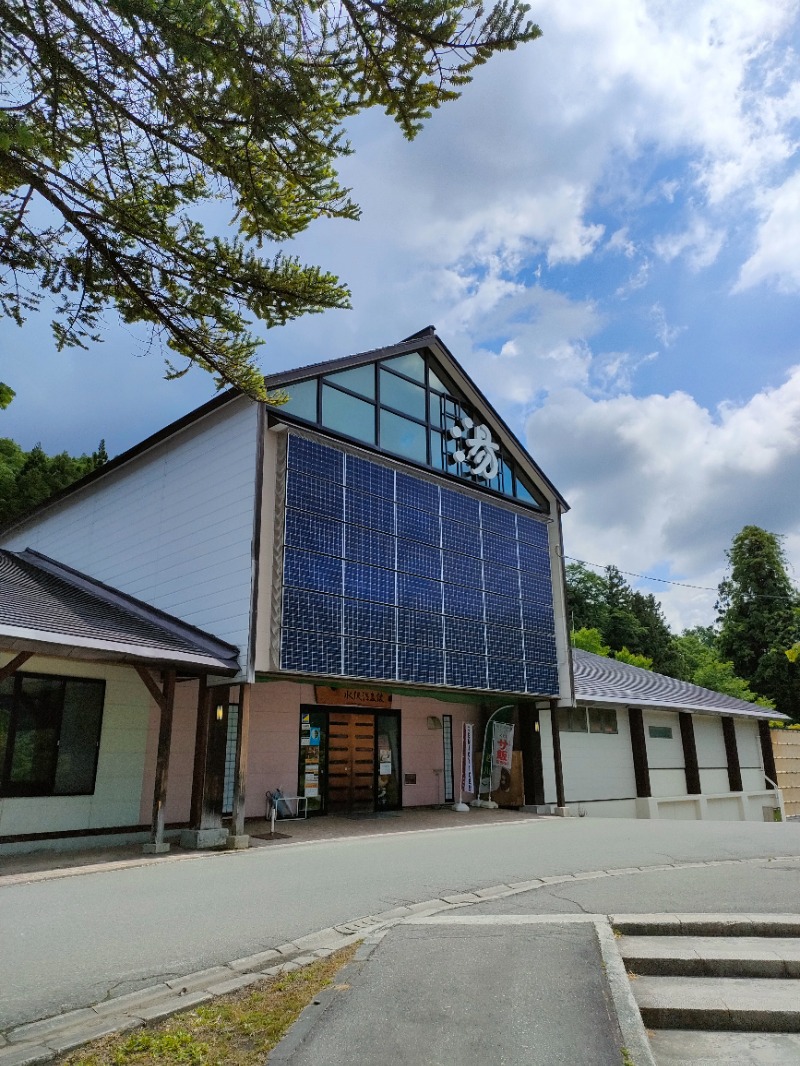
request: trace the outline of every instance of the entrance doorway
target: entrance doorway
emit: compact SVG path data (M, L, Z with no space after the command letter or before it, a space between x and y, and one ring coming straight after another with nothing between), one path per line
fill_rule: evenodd
M329 715L328 728L328 809L332 812L370 812L375 810L375 719L373 715L332 711Z
M335 813L372 813L378 811L400 809L402 805L400 741L400 715L398 711L375 712L348 707L302 706L300 718L300 751L297 795L306 797L308 814Z

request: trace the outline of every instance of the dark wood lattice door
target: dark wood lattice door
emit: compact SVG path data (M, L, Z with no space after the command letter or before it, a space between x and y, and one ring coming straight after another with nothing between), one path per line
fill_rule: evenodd
M375 716L331 711L328 724L328 809L332 812L345 812L375 811Z

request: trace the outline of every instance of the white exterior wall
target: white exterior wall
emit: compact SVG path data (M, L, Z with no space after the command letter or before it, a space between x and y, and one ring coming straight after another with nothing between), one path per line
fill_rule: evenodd
M643 722L652 793L653 797L664 797L683 796L687 793L684 758L678 714L674 712L648 710L643 711ZM650 737L649 726L668 727L673 731L671 739Z
M257 405L243 398L230 403L155 446L142 455L17 527L3 539L2 546L13 550L34 549L159 608L239 647L243 666L248 646L252 574L252 548L257 441Z
M702 793L714 795L729 792L730 788L727 765L727 756L725 748L722 721L719 716L707 715L693 715L695 737ZM763 780L759 787L763 787Z
M22 797L0 798L0 836L55 832L139 825L148 728L153 703L148 693L133 668L45 658L36 656L26 662L22 672L49 674L61 676L104 679L106 683L96 782L94 794L83 796ZM12 657L3 654L0 664L4 665Z
M752 791L764 789L765 785L765 779L760 739L757 722L735 719L735 729L742 779L743 791Z
M565 798L567 804L586 801L635 800L636 790L627 710L616 708L618 733L614 734L560 732Z

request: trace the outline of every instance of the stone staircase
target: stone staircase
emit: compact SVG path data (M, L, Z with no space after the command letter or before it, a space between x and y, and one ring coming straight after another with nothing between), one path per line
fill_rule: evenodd
M800 1066L800 915L729 915L687 914L618 916L612 919L619 949L631 980L631 988L648 1032L656 1066Z

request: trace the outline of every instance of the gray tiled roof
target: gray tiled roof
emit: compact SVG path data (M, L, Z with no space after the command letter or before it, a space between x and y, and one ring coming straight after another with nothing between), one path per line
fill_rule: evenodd
M110 659L171 663L225 672L237 669L238 649L167 614L33 551L15 552L0 549L0 646L22 648L26 642L63 648L70 647Z
M583 701L617 702L641 706L656 706L669 709L744 716L757 718L778 719L786 717L773 710L692 684L579 649L572 649L576 699Z

